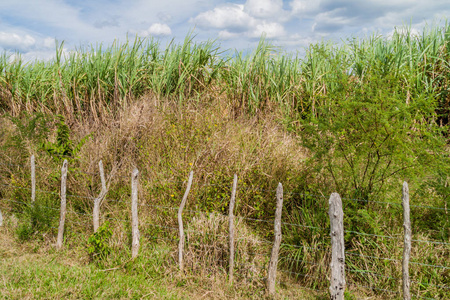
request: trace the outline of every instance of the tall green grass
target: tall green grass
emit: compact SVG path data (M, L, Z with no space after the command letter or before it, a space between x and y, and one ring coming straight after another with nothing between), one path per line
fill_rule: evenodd
M149 91L160 96L173 96L178 100L183 99L205 90L217 76L219 68L224 61L218 56L218 49L212 42L194 43L191 36L187 36L182 45L171 44L165 51L161 50L158 41L136 38L133 42L127 41L123 43L115 42L110 46L98 45L66 52L63 47L64 43L56 44L56 57L48 62L38 61L25 63L20 56L9 56L4 53L0 58L0 83L2 94L2 109L15 115L23 111L48 111L70 115L74 115L79 118L88 117L99 117L125 107L130 100L138 98Z
M138 98L147 92L181 101L206 93L212 93L217 96L224 92L235 109L255 113L268 109L281 108L285 117L316 113L316 108L328 101L326 95L331 91L341 88L341 81L364 81L368 74L375 74L382 76L394 74L402 88L412 95L419 93L434 94L440 102L439 111L444 121L448 121L449 105L447 86L449 79L449 26L426 28L420 35L414 35L408 27L395 31L391 37L373 36L366 38L354 38L339 44L324 42L312 45L307 49L304 57L285 52L262 39L254 52L247 55L239 52L230 57L213 41L194 43L192 35L188 35L182 44L171 43L163 50L157 40L136 38L132 41L116 42L109 46L98 45L66 51L63 43L56 44L56 57L50 61L24 62L20 56L8 56L5 52L0 58L0 85L3 110L16 114L24 110L29 112L39 110L73 114L80 117L112 112L126 105L131 98Z

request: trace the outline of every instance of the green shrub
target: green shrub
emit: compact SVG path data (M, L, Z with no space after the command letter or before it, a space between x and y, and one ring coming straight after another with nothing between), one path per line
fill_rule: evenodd
M6 142L4 145L4 150L10 149L14 149L23 162L29 155L27 147L29 142L32 146L38 144L45 140L49 133L49 128L50 116L38 112L30 114L24 111L20 116L16 117L12 116L8 116L9 120L14 124L15 128L13 134L6 136Z
M56 226L56 220L58 219L59 211L54 206L53 208L55 202L52 196L45 195L45 197L38 197L35 203L23 203L22 206L21 222L16 231L19 241L26 241L38 237L43 237L39 234L51 231L52 227Z
M32 239L34 232L29 222L24 222L17 226L16 233L19 240L20 241L24 242L29 240Z
M436 125L435 103L432 95L419 94L408 96L396 78L390 76L368 75L365 83L344 83L341 91L329 95L329 103L318 108L317 117L312 116L304 122L304 129L302 133L304 144L313 153L310 162L327 172L334 184L331 188L345 196L365 199L382 195L388 188L398 184L400 180L416 181L441 163L439 158L444 149L445 141L441 133L444 129Z
M49 154L54 157L55 160L59 162L62 160L62 156L68 157L73 159L75 159L71 157L76 157L81 148L87 140L92 135L88 135L81 139L82 140L78 143L76 145L70 136L70 130L69 126L65 123L65 119L62 115L58 115L57 118L58 120L56 132L56 142L43 142L41 148Z
M111 252L111 248L109 245L109 240L112 235L112 230L110 229L110 225L108 221L107 221L101 225L96 232L91 235L88 239L88 253L91 261L97 261L104 260Z

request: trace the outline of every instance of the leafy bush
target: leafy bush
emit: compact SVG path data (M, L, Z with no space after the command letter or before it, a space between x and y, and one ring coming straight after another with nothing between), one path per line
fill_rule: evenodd
M413 95L407 100L407 93L394 82L398 79L389 76L383 77L369 75L364 83L343 83L341 91L328 96L329 102L319 108L317 116L312 116L305 122L302 137L305 145L313 154L311 161L320 169L326 170L334 184L333 188L343 195L365 199L381 195L387 185L401 179L416 180L439 163L439 154L443 152L445 141L440 133L442 129L435 122L435 103L431 95Z
M55 160L60 161L62 156L71 157L75 157L78 153L87 140L91 135L85 136L80 142L75 145L74 141L70 137L70 130L69 126L65 123L65 119L62 115L58 115L57 118L58 120L56 134L56 142L46 142L42 143L42 149L54 157Z
M91 235L88 239L88 253L92 261L96 261L103 260L111 253L111 248L109 245L109 240L112 235L112 231L110 225L108 221L107 221L101 225L96 232Z

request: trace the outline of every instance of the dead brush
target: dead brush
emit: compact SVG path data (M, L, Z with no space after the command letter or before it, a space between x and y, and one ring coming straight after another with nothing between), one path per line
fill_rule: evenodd
M201 213L194 216L187 225L186 234L186 247L184 257L186 264L186 268L195 274L206 276L214 274L226 274L228 269L229 259L229 242L228 217L215 213L208 214ZM258 286L263 285L263 281L266 276L266 269L270 252L269 245L263 243L261 238L254 234L241 218L237 217L235 220L235 260L234 277L237 284L238 282Z

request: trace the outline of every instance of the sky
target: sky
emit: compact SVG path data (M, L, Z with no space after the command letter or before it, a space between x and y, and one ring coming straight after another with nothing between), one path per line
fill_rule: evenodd
M302 51L312 43L323 41L341 42L353 37L364 37L376 34L390 35L395 28L401 28L406 25L411 27L412 32L421 32L424 26L436 24L443 25L450 14L450 3L446 0L289 0L249 0L245 1L227 0L99 0L0 0L0 51L9 53L20 52L25 60L50 59L55 56L55 40L64 41L64 50L69 51L79 47L102 44L109 45L115 40L123 41L136 36L157 38L163 47L168 45L172 39L178 43L182 42L188 33L192 32L196 41L216 40L222 49L245 50L254 49L263 34L273 44L289 52Z

